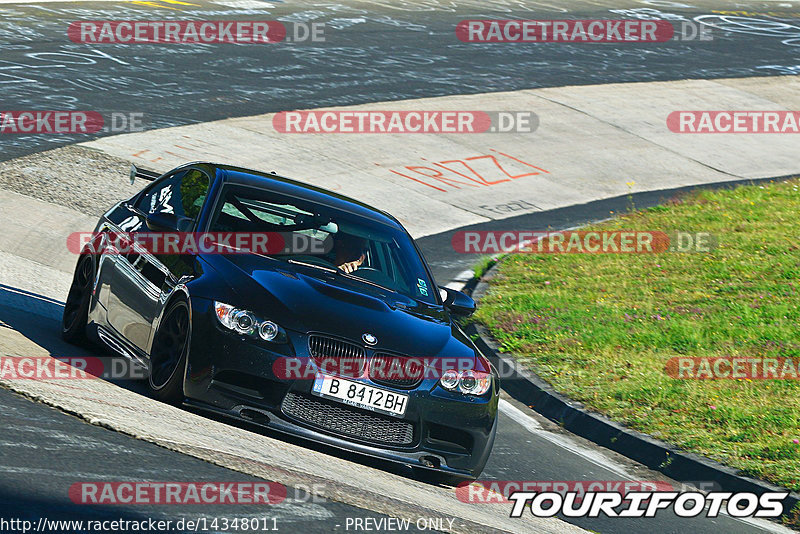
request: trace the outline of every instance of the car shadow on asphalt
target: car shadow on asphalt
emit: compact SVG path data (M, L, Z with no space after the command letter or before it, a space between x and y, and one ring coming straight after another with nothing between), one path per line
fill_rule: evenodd
M300 447L311 450L383 471L405 478L419 480L414 469L407 465L372 457L288 434L255 424L225 417L186 406L185 409L203 417L245 430L275 439Z
M60 332L63 303L35 293L0 284L0 353L17 356L41 356L48 355L55 358L97 358L106 362L121 359L110 349L102 346L90 345L83 347L72 345L61 339ZM293 436L254 424L236 420L188 407L182 408L201 416L298 446L385 471L406 478L417 478L415 471L409 466L356 453L303 438ZM107 378L108 382L140 395L149 396L146 379ZM25 338L6 341L2 333L3 328L13 330Z
M111 363L120 361L121 357L106 347L90 344L79 346L69 344L61 338L61 317L63 310L63 303L42 295L0 284L0 336L3 329L9 329L18 333L23 339L18 336L11 340L4 336L0 349L4 355L23 357L48 356L59 359L72 358L90 358L100 360L106 368L111 369ZM147 395L146 381L121 378L109 378L107 381L136 393ZM126 376L133 374L129 371Z
M30 345L19 341L12 344L18 356L42 356L44 352L53 357L58 358L96 357L107 356L108 352L93 346L81 347L70 345L60 338L60 321L63 309L63 303L42 295L0 284L0 328L8 328L14 330L30 341ZM32 354L18 353L23 352L29 347Z

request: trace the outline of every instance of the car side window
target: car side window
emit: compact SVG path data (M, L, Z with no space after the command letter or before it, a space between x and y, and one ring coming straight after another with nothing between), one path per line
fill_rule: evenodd
M210 181L206 174L196 169L189 169L180 171L159 181L148 189L135 204L135 208L147 215L155 213L163 213L174 214L180 219L188 219L194 221L199 215L208 192Z
M195 222L200 213L207 195L210 183L209 178L201 171L194 169L190 169L182 178L180 184L180 203L183 213L179 215L189 218Z
M135 204L135 208L147 215L159 212L174 213L174 208L171 203L173 193L186 171L180 171L164 178L151 185L137 201Z

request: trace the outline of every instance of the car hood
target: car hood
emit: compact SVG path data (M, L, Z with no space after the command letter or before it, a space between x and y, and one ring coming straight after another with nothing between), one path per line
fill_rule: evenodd
M414 356L462 356L475 354L461 341L462 334L451 322L447 312L440 306L428 305L396 293L337 274L303 266L293 265L253 255L217 255L211 262L217 270L225 271L225 277L240 300L228 303L238 307L246 307L262 317L273 320L288 330L299 332L319 332L350 339L362 345L362 334L371 333L378 339L375 349L392 351Z

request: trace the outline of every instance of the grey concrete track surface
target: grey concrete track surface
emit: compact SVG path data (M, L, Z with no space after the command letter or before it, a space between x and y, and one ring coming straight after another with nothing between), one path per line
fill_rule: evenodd
M127 438L127 447L147 452L150 442L171 450L175 456L184 453L218 465L291 487L310 487L315 495L352 505L345 512L352 511L352 507L367 509L415 523L425 517L444 521L448 531L471 533L494 532L581 532L578 528L554 519L508 519L505 504L472 505L460 502L452 489L432 486L409 478L406 470L384 462L364 461L358 457L301 441L259 432L247 427L230 425L149 399L141 393L142 383L127 381L115 384L101 380L3 380L3 385L40 402L58 407L87 421L139 439ZM7 355L42 356L57 354L68 356L87 355L87 351L65 345L57 336L59 304L40 296L16 293L17 301L3 307L0 334L0 353ZM94 481L93 475L101 475L103 481L120 481L120 477L135 476L126 470L118 471L108 459L110 447L88 447L49 495L65 500L68 488L73 483ZM169 474L177 474L169 455L141 462L154 471L169 469ZM32 470L27 475L36 481L32 488L55 484L46 473ZM71 417L76 442L86 431L86 423ZM26 301L38 300L38 313L20 314L14 307L30 309ZM186 468L179 480L197 480L197 474ZM25 449L3 447L12 456L21 454L24 463ZM60 453L45 453L50 462L60 462ZM167 481L151 472L147 479L153 482ZM335 520L322 518L327 527L335 527ZM5 303L9 288L0 288ZM228 515L236 512L235 507L229 506ZM14 262L5 257L4 267Z
M7 439L1 444L6 472L0 466L0 487L17 487L22 473L30 486L19 488L18 498L8 502L4 513L28 509L26 499L54 503L73 519L100 512L70 506L65 494L67 486L78 481L144 479L163 482L168 473L178 480L196 480L198 476L178 453L165 451L153 457L150 441L242 472L294 486L321 483L321 494L352 505L337 509L343 514L370 514L351 507L355 506L403 517L436 516L437 501L453 499L452 490L423 487L389 465L292 440L258 438L237 427L227 426L163 405L141 396L141 383L82 381L68 383L20 381L5 385L34 398L80 415L87 420L137 437L144 441L92 428L80 419L65 416L56 418L61 438L73 444L67 451L75 449L88 433L92 445L79 446L80 454L68 457L41 442L36 430L14 432L17 442ZM665 480L660 475L560 430L523 406L503 400L497 444L482 478L498 480L631 480L646 481ZM39 258L44 264L12 253L35 243L37 237L23 225L5 225L8 236L0 245L0 347L0 354L25 356L46 355L77 356L86 352L64 344L58 337L59 295L65 292L70 275L58 267L70 264L64 252ZM597 532L759 532L777 529L777 525L736 521L724 516L717 519L678 519L666 511L654 519L625 520L605 519L569 520ZM87 224L92 218L20 195L0 191L0 207L14 205L19 212L48 213L53 228ZM64 472L62 479L54 479L52 473L27 464L29 451L38 446L42 462L55 464L53 468ZM384 503L369 491L378 487L383 494L396 494L403 501L416 500L423 509L403 509L402 503ZM131 472L125 462L141 456L151 473ZM29 405L32 421L39 421L40 408L21 400L15 405L18 412ZM471 504L466 511L478 518L489 512L483 504ZM143 514L141 507L121 507L118 513ZM328 526L336 526L337 512L320 520ZM40 232L40 243L54 242L46 232ZM521 524L503 528L513 532L526 530ZM448 513L461 515L449 500ZM223 471L213 471L209 475L227 479ZM497 516L497 526L509 519ZM508 506L501 506L504 516Z
M439 2L432 0L327 3L310 8L295 2L279 3L233 0L176 3L158 0L138 3L0 4L0 81L4 109L77 109L144 113L149 127L171 126L281 110L578 84L797 73L796 37L798 5L754 2L733 6L710 2L653 2L597 0L566 2ZM187 453L183 454L100 428L0 390L0 403L9 408L0 424L15 431L0 438L0 512L4 518L55 510L62 518L193 514L197 511L121 507L113 510L72 506L64 493L69 484L87 479L236 480L246 476L190 457L196 456L257 477L280 478L292 487L338 472L347 474L325 488L328 502L288 502L279 512L289 531L329 529L348 517L379 517L376 507L391 515L419 515L407 501L417 499L423 508L446 502L446 490L422 487L383 464L290 440L276 440L274 447L289 456L307 459L303 478L223 451L226 439L274 443L237 427L225 427L187 412L171 411L137 394L136 384L101 385L102 391L130 402L128 412L154 413L192 422L213 435L190 429L180 439L213 440L209 447L191 448L141 425L136 417L121 417L125 408L90 403L52 387L47 392L50 403L82 402L89 419ZM78 194L59 178L57 166L64 152L18 164L3 168L5 185L25 194L75 208L78 212L0 191L0 342L0 354L64 354L72 350L56 340L56 322L74 259L59 252L66 230L90 230L92 217L105 201L127 197L119 161L102 154L71 153L86 166L63 170L77 177L91 169L112 182L86 180ZM459 44L453 37L453 24L465 18L627 18L665 14L723 22L716 10L747 10L744 23L724 23L712 42L674 43L652 46L615 46L551 45L536 47ZM485 472L485 478L521 480L655 480L660 476L558 430L526 409L505 400L496 448ZM71 20L120 18L160 20L192 17L327 22L327 43L278 45L268 49L221 45L196 47L89 45L69 43L64 30ZM753 532L778 529L776 525L730 520L682 520L666 513L653 520L579 520L574 523L597 532ZM89 140L88 136L33 136L0 137L0 160L73 142ZM374 501L353 491L354 479L368 486L378 481L406 502ZM452 257L439 257L436 275L445 282L453 271ZM247 514L252 510L204 510L209 516ZM15 386L35 396L36 383ZM767 18L773 30L752 31ZM548 212L541 212L536 224L548 224ZM430 247L442 250L434 235ZM258 448L243 447L253 458ZM486 220L484 214L463 224ZM393 513L392 504L408 507ZM548 523L555 530L571 526Z
M237 530L241 532L259 532L276 527L280 531L319 533L346 530L349 518L351 528L356 519L387 520L387 516L322 498L309 492L312 487L287 487L287 500L275 505L183 505L89 506L74 503L67 497L70 486L78 481L99 483L119 481L138 482L262 482L257 478L216 466L190 456L176 453L97 426L86 424L49 406L34 403L0 387L0 425L4 430L0 443L3 458L0 462L0 517L38 522L41 516L53 522L133 520L180 521L204 521L209 526L216 519L257 521L258 528Z
M78 146L164 170L188 160L210 159L258 169L278 169L279 173L350 196L393 213L416 238L455 229L543 230L556 222L548 217L552 211L616 197L703 184L787 175L800 172L795 135L773 134L741 135L694 135L669 132L665 119L673 110L700 109L796 109L800 104L800 82L796 76L746 78L574 86L399 101L389 104L400 110L531 108L541 117L537 132L397 135L344 134L316 135L283 134L273 128L274 113L109 137L71 147L69 153L54 150L45 156L72 166ZM365 111L390 105L386 103L350 106L348 111ZM0 166L14 173L26 164L10 162ZM440 245L439 255L455 246L445 239ZM461 255L460 264L474 260L470 255Z
M63 109L144 113L148 128L172 126L275 111L447 95L477 93L582 84L794 74L798 72L797 39L800 34L797 2L720 2L701 0L674 2L627 0L501 0L492 2L435 0L340 1L310 4L294 0L273 3L256 0L185 0L181 2L155 0L146 2L0 3L0 84L5 109ZM95 45L70 42L65 32L69 23L76 20L170 20L177 19L260 19L327 23L324 43L284 43L266 46L202 45ZM663 17L678 23L702 17L704 27L712 29L714 40L635 44L550 44L532 45L462 43L455 38L453 27L464 18L641 18ZM88 135L19 135L0 142L0 160L89 139ZM736 16L722 14L725 10L742 12Z
M85 506L72 503L66 495L70 486L78 482L149 481L231 482L256 480L190 457L199 451L187 450L187 456L90 424L0 389L0 402L5 408L0 423L7 432L0 442L0 495L0 517L63 520L100 520L120 518L197 519L260 517L275 518L282 531L343 531L349 519L370 517L376 520L387 516L369 511L373 503L364 502L364 509L314 495L330 495L330 485L324 481L325 461L314 466L322 477L321 481L310 478L288 488L290 499L278 506L203 506L200 512L197 506ZM680 484L564 432L518 404L505 400L496 447L481 479L490 480L577 480L665 482L679 488ZM598 532L732 532L769 532L774 526L767 523L750 524L723 516L716 519L680 519L665 511L654 519L569 519L577 525ZM58 322L41 316L15 317L19 311L7 308L0 315L0 327L12 328L53 354L86 354L61 343L56 337ZM393 471L394 467L321 447L320 451L347 459L356 478L361 478L369 485L369 467ZM34 354L33 345L0 333L0 349L5 354ZM414 495L413 485L400 474L394 475L396 491ZM227 465L245 473L253 472L245 461ZM415 517L452 518L446 514L419 514ZM142 384L123 382L119 386L141 390ZM200 457L208 461L220 461L221 453ZM0 302L8 302L4 289L0 288ZM49 304L50 313L57 311L57 305ZM95 420L102 425L110 425L109 421ZM298 448L310 445L297 441ZM527 530L521 526L510 532Z

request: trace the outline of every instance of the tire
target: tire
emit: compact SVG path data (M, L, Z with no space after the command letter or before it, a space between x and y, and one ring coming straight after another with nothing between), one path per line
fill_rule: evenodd
M62 318L61 337L69 343L79 345L88 345L88 340L86 330L88 319L88 313L94 276L94 265L93 258L88 255L79 260L66 301Z
M149 362L149 373L148 384L153 397L163 402L171 404L180 404L184 398L183 383L190 339L189 308L186 300L178 300L171 303L166 310L162 320L155 335Z

